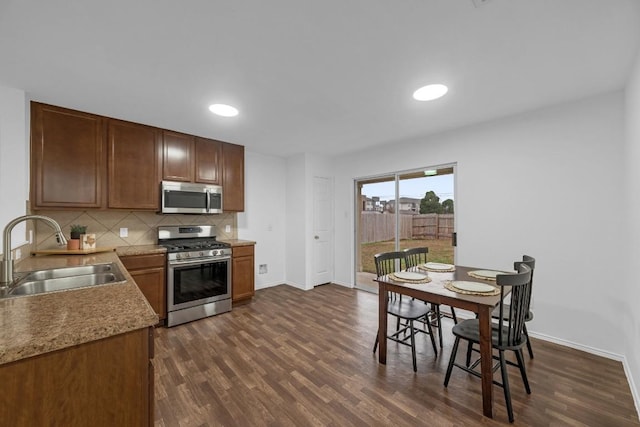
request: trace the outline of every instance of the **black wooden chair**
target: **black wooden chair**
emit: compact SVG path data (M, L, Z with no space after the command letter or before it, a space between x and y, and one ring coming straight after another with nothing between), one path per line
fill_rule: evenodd
M526 303L526 312L525 323L523 327L523 332L527 339L527 348L530 358L534 358L531 344L527 330L526 323L533 319L533 313L530 309L532 290ZM529 266L531 270L531 289L533 284L533 278L535 266L535 259L532 257L527 255L523 255L523 262ZM478 351L470 341L468 344L466 362L468 367L470 364L471 356L473 351ZM500 317L499 307L496 307L492 313L492 317L496 319ZM504 313L508 313L506 315L510 312L509 305L505 303L504 308Z
M413 370L417 371L415 343L415 337L417 332L421 332L430 335L432 344L437 357L437 348L430 322L425 323L427 330L414 327L414 322L419 319L427 316L429 309L427 304L420 300L414 300L397 294L392 292L388 292L387 299L387 313L396 317L397 321L396 326L396 331L391 334L387 335L387 339L391 340L404 345L410 346L412 352ZM374 255L377 276L381 277L401 270L401 263L405 258L403 252L392 252L382 253ZM379 341L379 335L377 332L373 352L376 352ZM404 320L404 324L400 323Z
M496 282L501 290L501 296L497 319L498 323L492 326L492 346L499 352L498 362L493 368L494 373L499 367L501 371L502 383L494 380L493 383L503 388L510 423L514 421L507 370L507 363L504 352L511 351L515 352L518 367L522 377L527 394L531 393L526 373L522 349L526 344L527 338L523 332L526 315L526 304L530 297L531 287L531 268L523 262L515 262L514 269L518 272L514 274L497 275ZM472 365L454 363L461 338L474 344L479 342L479 319L469 319L456 324L451 331L456 337L447 369L444 384L447 388L453 366L458 367L478 377L482 375L474 369L479 364L479 360ZM508 306L504 301L507 286L511 288L511 302Z
M428 247L417 247L415 248L409 248L404 250L406 268L412 268L422 264L427 264ZM446 314L440 310L440 305L431 303L431 314L425 319L433 322L433 325L437 327L439 335L439 342L441 349L443 346L442 327L442 323L441 321L442 317L451 317L457 324L457 319L454 308L450 306L451 313L450 315Z
M532 294L532 289L526 303L526 310L525 323L523 327L523 332L527 339L527 348L530 358L534 358L533 352L526 325L526 323L533 320L533 313L530 309L531 298ZM522 262L526 264L530 267L531 271L531 289L533 284L533 278L535 267L535 258L527 255L523 255ZM492 317L497 318L500 316L499 311L498 312L499 307L497 307L492 314ZM505 313L509 313L509 306L505 304Z

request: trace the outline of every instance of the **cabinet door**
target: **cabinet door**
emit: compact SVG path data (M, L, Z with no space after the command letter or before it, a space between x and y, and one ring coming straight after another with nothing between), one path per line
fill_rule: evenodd
M244 212L244 147L239 145L224 143L222 144L223 164L223 210L227 211Z
M222 151L222 143L219 141L195 137L195 182L214 184L220 184L220 171Z
M128 271L152 307L158 315L161 321L166 318L166 272L165 268L166 258L165 254L149 254L147 255L139 255L121 256L120 260Z
M150 410L153 404L154 395L150 383L150 334L147 327L55 351L5 364L0 366L0 380L4 393L0 407L0 423L4 426L20 427L47 426L118 426L143 427L154 426Z
M252 298L255 292L254 273L255 275L254 262L254 250L253 246L243 246L245 247L233 248L232 269L232 302L236 302Z
M54 207L99 208L105 205L106 169L105 152L106 140L102 117L69 109L31 102L31 198L34 208Z
M157 129L143 125L115 120L109 120L108 127L108 171L109 175L108 208L142 209L159 210L159 197L161 176L159 166L161 162L161 144L160 133Z
M151 268L149 269L128 271L154 310L158 315L161 321L166 318L166 298L165 275L165 268Z
M193 182L193 162L194 136L168 131L163 132L163 180Z

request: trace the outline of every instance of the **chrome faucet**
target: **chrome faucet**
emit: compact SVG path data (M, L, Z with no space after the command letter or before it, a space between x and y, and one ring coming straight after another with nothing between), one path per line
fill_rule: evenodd
M0 265L0 287L5 287L10 285L13 281L13 261L11 253L11 231L18 223L29 220L41 220L49 224L55 231L57 240L60 245L66 245L67 241L62 231L60 226L56 221L49 217L41 215L25 215L12 220L5 226L3 234L3 253L4 257Z

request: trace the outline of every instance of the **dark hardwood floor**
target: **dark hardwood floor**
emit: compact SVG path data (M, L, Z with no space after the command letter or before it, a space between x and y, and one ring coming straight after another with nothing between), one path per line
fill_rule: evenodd
M335 285L325 285L306 292L284 285L257 291L252 303L234 308L232 312L174 327L157 329L155 360L155 426L448 426L509 425L502 390L494 386L494 420L482 416L480 380L455 368L448 389L442 385L453 339L450 332L445 333L444 349L436 359L427 336L417 337L418 372L413 373L410 348L389 342L387 365L380 365L372 351L377 325L377 295ZM526 395L517 367L509 370L516 426L636 426L640 424L621 363L543 341L533 339L535 360L526 359L532 394ZM453 322L447 319L443 327L449 331ZM461 361L465 351L458 351Z

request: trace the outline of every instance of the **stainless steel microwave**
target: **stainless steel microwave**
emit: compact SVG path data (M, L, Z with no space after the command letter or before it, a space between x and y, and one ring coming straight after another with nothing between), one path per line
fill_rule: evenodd
M222 195L222 186L214 185L167 181L162 181L161 186L161 213L168 213L197 214L219 214L223 212Z

